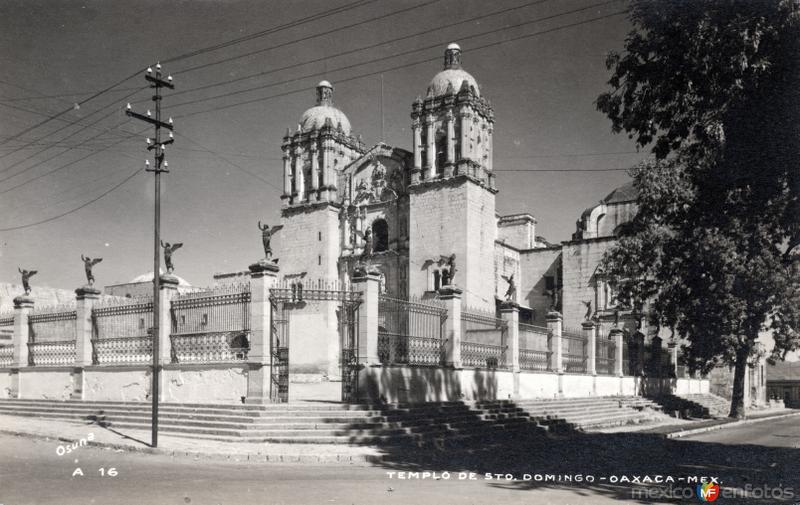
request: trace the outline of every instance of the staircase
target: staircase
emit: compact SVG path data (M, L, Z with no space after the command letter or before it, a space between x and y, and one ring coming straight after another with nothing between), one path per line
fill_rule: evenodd
M653 421L658 415L624 405L619 400L604 398L584 398L580 399L473 402L448 402L413 405L379 405L323 403L300 403L257 405L223 404L161 404L159 408L159 431L163 434L201 439L237 442L364 444L377 445L438 443L445 439L450 443L459 443L475 439L483 442L503 435L523 432L542 434L546 431L569 431L625 425ZM152 406L148 403L29 400L0 400L0 414L92 423L111 429L131 429L149 431Z

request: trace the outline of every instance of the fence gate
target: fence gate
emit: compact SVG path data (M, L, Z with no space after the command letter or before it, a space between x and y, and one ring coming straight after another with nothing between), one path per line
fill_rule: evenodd
M338 332L341 351L340 362L342 383L341 394L342 401L348 402L357 400L357 390L359 362L358 355L358 308L361 302L360 293L341 289L338 282L320 282L302 283L298 282L270 289L271 317L272 324L270 342L271 368L270 399L274 402L289 402L289 351L291 339L290 330L293 310L303 308L306 302L330 302L337 303Z

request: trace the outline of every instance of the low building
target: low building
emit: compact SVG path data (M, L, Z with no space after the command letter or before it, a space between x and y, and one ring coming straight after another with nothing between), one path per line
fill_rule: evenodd
M784 361L778 362L774 365L768 365L766 369L766 375L767 395L769 399L783 400L787 407L800 408L800 361Z

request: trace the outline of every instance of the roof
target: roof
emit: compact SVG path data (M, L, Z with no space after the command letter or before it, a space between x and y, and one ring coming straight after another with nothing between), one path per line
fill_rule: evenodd
M767 381L800 381L800 361L791 362L783 361L782 362L778 362L774 365L767 365Z
M638 192L634 185L633 181L628 183L615 189L604 198L601 202L607 204L621 203L635 201L638 195Z

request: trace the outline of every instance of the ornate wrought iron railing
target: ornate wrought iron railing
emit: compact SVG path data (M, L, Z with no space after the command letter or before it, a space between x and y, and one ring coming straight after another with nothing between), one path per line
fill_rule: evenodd
M543 371L551 371L551 351L546 351L520 348L519 353L519 359L520 369L524 370Z
M249 342L246 334L233 332L221 332L217 333L207 333L171 335L171 350L173 363L205 363L238 362L246 361L249 349Z
M396 363L414 365L441 365L445 358L445 339L443 339L443 329L447 316L447 310L442 306L431 303L402 300L380 295L378 307L378 349L380 361L385 364Z
M29 333L29 341L38 343L51 342L60 342L74 340L76 335L75 329L76 321L76 312L73 306L56 306L54 307L47 307L33 311L28 317Z
M13 345L4 345L0 347L0 367L8 367L12 365L13 361L13 352L14 348Z
M552 354L551 345L551 333L548 328L524 323L518 323L520 344L519 357L520 368L524 370L547 371L551 370L551 358Z
M0 313L0 327L9 327L13 326L14 322L14 314L12 313Z
M503 345L497 345L481 343L461 341L461 353L462 365L467 368L486 368L488 369L507 368L507 362L506 355L507 347Z
M213 334L223 332L247 332L250 328L250 302L251 296L249 284L222 287L211 290L188 293L173 298L171 305L172 335L195 335L203 333Z
M604 375L614 375L616 362L616 346L614 341L610 340L606 337L598 337L596 340L595 365L596 373Z
M562 365L565 372L572 373L586 373L587 367L587 339L581 335L574 332L562 332Z
M139 337L127 337L98 339L92 340L93 352L93 363L97 365L125 365L148 364L152 363L153 344L153 340L151 336L141 336Z
M28 342L29 355L29 366L67 366L75 364L76 354L76 342L74 340L70 341Z
M100 340L126 338L146 338L153 325L153 306L152 299L118 299L93 306L92 315L95 339Z

